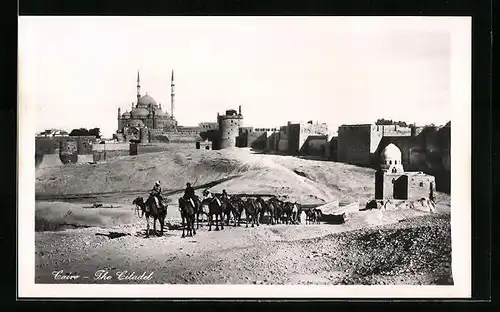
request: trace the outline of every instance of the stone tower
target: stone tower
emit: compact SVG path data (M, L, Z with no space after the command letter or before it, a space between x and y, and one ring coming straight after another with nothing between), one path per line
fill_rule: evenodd
M172 69L171 80L171 115L173 120L174 118L174 111L175 93L175 87L174 76L174 72Z
M236 139L239 134L239 129L242 125L243 120L243 116L241 114L241 105L239 108L239 113L234 110L227 110L225 115L218 115L217 119L219 127L219 141L218 148L221 149L232 147L236 147Z

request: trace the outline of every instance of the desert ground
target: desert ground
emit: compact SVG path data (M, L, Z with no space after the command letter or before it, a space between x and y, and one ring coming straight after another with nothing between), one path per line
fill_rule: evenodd
M452 284L451 265L450 200L448 194L436 193L436 211L432 213L423 209L398 208L359 211L374 195L374 170L335 162L305 159L299 157L261 154L247 149L230 149L218 151L198 150L173 146L171 151L116 158L99 164L75 164L58 167L37 168L36 173L35 241L35 283L141 283L238 284ZM323 212L333 214L346 213L346 221L342 225L323 222L316 224L245 226L225 226L223 230L216 231L203 224L193 237L181 238L180 215L176 204L187 181L194 184L198 195L208 186L214 193L225 189L230 194L273 194L284 200L296 201L304 205L320 205L338 201L338 207ZM136 196L146 197L155 180L160 180L169 203L164 235L145 237L146 220L138 217L132 202ZM96 201L116 208L85 208ZM54 272L60 272L55 279Z

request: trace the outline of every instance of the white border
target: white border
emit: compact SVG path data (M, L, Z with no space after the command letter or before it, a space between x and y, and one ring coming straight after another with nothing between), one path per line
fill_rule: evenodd
M355 18L342 17L337 19L351 27L360 21L365 22L377 19L406 19L421 22L424 28L432 29L432 25L440 25L438 30L447 29L451 35L451 101L452 107L451 160L452 174L451 178L452 208L451 222L452 234L452 263L454 286L316 286L300 285L296 286L252 285L134 285L60 284L50 285L34 283L35 270L34 251L34 216L35 166L34 162L35 104L19 86L18 124L18 171L19 175L18 186L22 186L23 196L18 198L18 297L72 297L76 298L95 297L99 298L110 297L144 297L167 298L171 297L188 298L195 296L202 298L218 297L301 298L433 298L441 297L458 298L470 298L471 290L471 133L471 17L371 17ZM29 78L22 69L23 63L19 63L19 84ZM35 53L35 51L20 51L20 56L24 53Z

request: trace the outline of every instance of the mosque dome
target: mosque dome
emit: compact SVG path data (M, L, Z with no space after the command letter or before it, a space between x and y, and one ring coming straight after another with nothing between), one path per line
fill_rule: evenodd
M400 160L402 155L400 150L397 146L392 143L391 143L388 145L382 150L381 155L382 160Z
M138 103L138 107L146 108L150 106L157 107L157 103L156 102L150 95L147 94L139 98Z
M135 118L147 117L149 113L147 109L139 107L132 109L131 115L134 119Z
M139 127L143 126L143 122L140 120L132 120L129 125L131 127Z
M122 118L125 119L129 119L131 115L130 114L128 111L126 111L122 114Z
M156 109L155 112L155 116L164 117L162 116L167 116L166 112L165 112L160 109Z
M402 154L400 150L397 146L391 143L385 147L380 154L381 158L381 169L388 172L395 173L400 173L405 171L402 165Z

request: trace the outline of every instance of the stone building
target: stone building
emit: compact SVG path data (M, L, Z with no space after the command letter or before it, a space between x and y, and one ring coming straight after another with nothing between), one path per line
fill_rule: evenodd
M238 112L235 110L227 110L225 115L217 115L218 131L218 139L213 144L213 149L221 149L233 147L237 147L237 138L239 134L239 130L243 125L243 117L241 113L241 106L239 106Z
M400 200L418 200L422 198L428 198L430 193L435 190L435 177L421 172L405 172L402 162L400 149L395 145L390 143L381 151L380 158L380 166L375 175L375 200L389 200L393 199Z
M125 111L122 115L120 107L118 109L118 128L116 138L120 141L125 141L136 140L149 142L151 139L151 133L158 135L171 131L175 131L177 127L177 122L174 117L173 113L174 109L175 89L174 74L172 70L171 83L171 114L162 109L161 103L157 103L156 100L146 93L145 95L141 95L141 88L139 71L137 77L137 99L135 105L132 101L132 106L130 111Z

